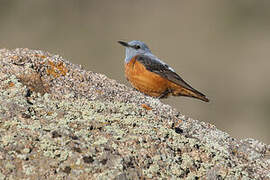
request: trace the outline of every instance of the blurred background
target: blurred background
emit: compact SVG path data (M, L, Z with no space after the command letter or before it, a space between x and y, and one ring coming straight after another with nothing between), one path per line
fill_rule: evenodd
M211 99L210 103L205 103L195 99L180 97L171 98L161 101L174 107L180 112L190 117L214 124L220 129L239 139L249 137L257 139L269 144L270 140L270 35L270 0L257 1L251 0L227 0L181 1L177 0L173 1L151 0L147 1L139 0L134 1L130 0L107 1L103 0L75 1L58 0L38 1L34 0L24 1L18 1L0 0L0 47L10 49L19 47L43 50L58 54L76 64L81 64L85 69L104 74L113 79L130 86L124 76L124 48L118 44L116 40L141 40L147 43L154 54L171 66L179 73L181 77L189 83L196 89L207 95Z

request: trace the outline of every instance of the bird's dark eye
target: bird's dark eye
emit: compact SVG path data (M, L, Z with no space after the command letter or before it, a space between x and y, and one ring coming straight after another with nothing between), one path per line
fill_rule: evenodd
M134 49L138 49L142 48L138 45L133 46L136 48Z

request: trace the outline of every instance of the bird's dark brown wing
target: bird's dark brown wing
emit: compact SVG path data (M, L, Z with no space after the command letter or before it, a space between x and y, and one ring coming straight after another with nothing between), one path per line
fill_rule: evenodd
M198 91L193 88L188 84L165 63L162 63L158 60L149 56L144 55L140 55L136 57L136 60L143 64L146 68L146 69L159 75L167 79L172 82L181 86L195 93L205 97L205 95Z

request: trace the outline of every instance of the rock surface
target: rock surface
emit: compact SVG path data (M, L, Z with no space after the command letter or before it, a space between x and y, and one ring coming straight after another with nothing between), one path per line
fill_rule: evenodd
M213 125L186 117L167 105L163 104L158 100L146 96L100 74L84 70L80 66L72 64L58 55L54 55L46 52L26 49L17 49L13 50L1 49L0 54L0 179L124 179L155 179L159 178L172 179L270 179L270 146L253 139L236 140L226 133L219 130Z

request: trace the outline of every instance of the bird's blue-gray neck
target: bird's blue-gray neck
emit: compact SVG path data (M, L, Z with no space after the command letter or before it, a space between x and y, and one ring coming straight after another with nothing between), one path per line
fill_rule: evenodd
M126 48L126 52L125 55L126 53L125 59L125 63L127 63L134 57L138 55L139 55L139 53L133 49L129 47Z
M125 59L125 63L128 63L133 58L138 55L149 55L151 56L152 54L150 50L141 50L143 49L136 50L130 47L126 47L126 51L125 56L126 54Z
M125 62L128 63L133 58L138 55L148 55L148 53L151 57L152 54L150 50L146 44L142 42L137 40L132 40L134 41L131 41L127 43L122 41L118 41L120 44L126 47L126 53Z

